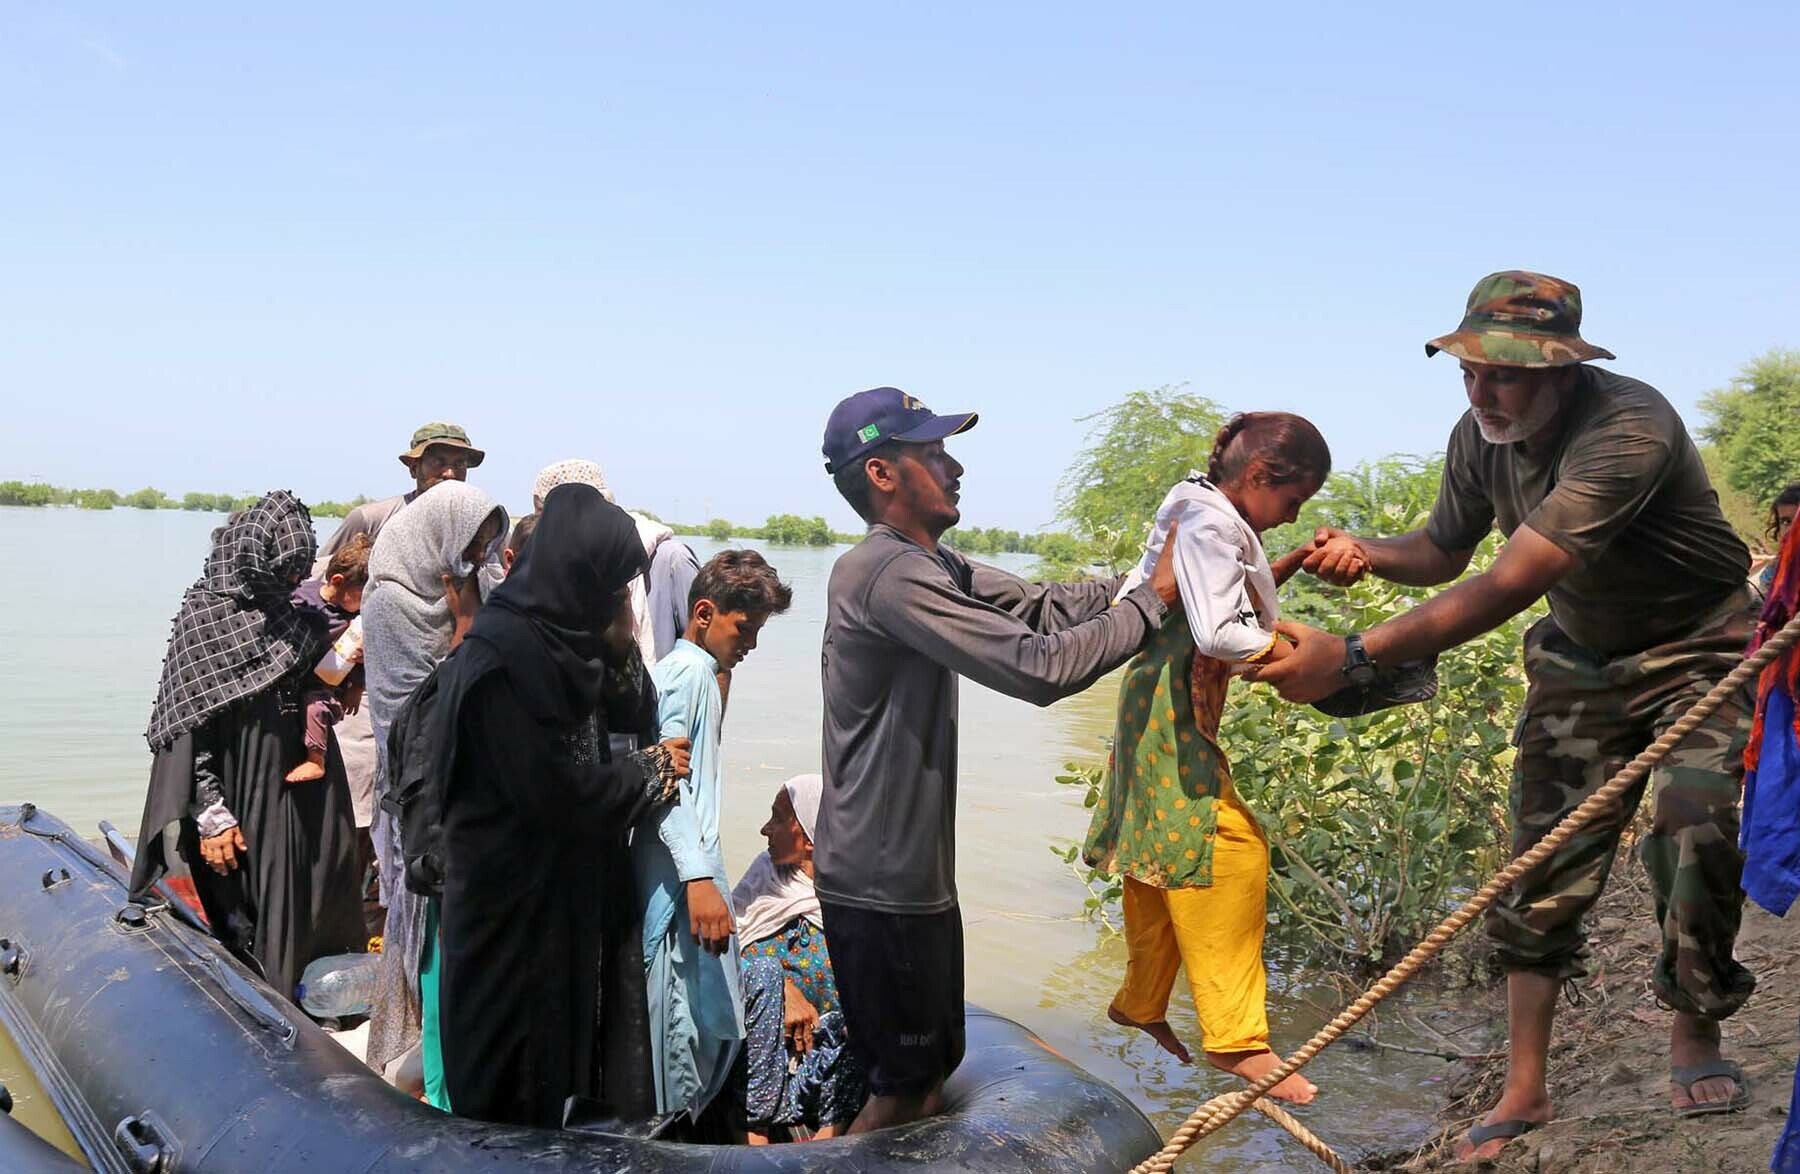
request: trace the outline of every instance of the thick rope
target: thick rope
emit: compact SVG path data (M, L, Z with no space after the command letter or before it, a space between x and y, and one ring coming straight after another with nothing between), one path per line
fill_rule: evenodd
M1285 1111L1265 1100L1257 1100L1253 1107L1264 1114L1287 1131L1302 1145L1338 1174L1353 1174L1352 1168L1324 1142L1312 1133L1300 1122Z
M1271 1088L1299 1070L1411 977L1459 932L1527 872L1537 866L1650 772L1672 749L1757 676L1763 668L1800 640L1800 618L1798 614L1750 656L1745 659L1644 751L1588 797L1533 846L1494 875L1483 888L1437 926L1395 966L1279 1066L1244 1089L1207 1102L1195 1110L1159 1152L1133 1168L1132 1174L1166 1174L1179 1156L1202 1137L1212 1133L1258 1102Z

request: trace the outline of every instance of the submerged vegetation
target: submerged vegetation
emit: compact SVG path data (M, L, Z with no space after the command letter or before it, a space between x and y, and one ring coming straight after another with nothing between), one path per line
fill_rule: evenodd
M754 539L777 545L825 546L836 544L852 544L861 540L863 534L834 531L823 516L771 515L761 527L741 526L723 518L715 518L700 526L672 524L677 533L706 536L715 540ZM942 542L965 554L1026 553L1052 558L1058 555L1072 559L1079 544L1067 533L1032 534L1004 528L959 527L945 533Z
M217 494L190 492L178 500L151 486L125 495L112 489L63 488L43 482L0 481L0 506L23 506L27 507L72 506L85 509L104 510L122 507L150 510L178 510L225 513L250 506L258 500L258 495ZM312 516L340 516L370 499L360 496L347 503L326 501L308 506Z
M724 518L715 518L702 525L667 523L679 534L705 536L721 542L737 539L751 539L765 541L775 545L798 546L825 546L856 541L860 536L834 532L823 516L806 517L793 514L778 514L769 516L761 527L740 526Z

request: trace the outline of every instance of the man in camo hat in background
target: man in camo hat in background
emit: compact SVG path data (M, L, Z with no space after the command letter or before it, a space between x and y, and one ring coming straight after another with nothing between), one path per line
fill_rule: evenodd
M1451 432L1436 504L1423 530L1377 540L1324 529L1305 567L1331 583L1348 584L1368 571L1398 583L1435 586L1461 577L1478 545L1496 525L1508 541L1491 567L1365 633L1341 637L1298 625L1282 626L1297 643L1294 655L1255 674L1291 701L1306 703L1388 666L1427 657L1488 632L1548 595L1549 613L1524 636L1528 696L1518 723L1511 803L1514 854L1525 851L1697 701L1738 663L1755 624L1746 547L1725 520L1696 449L1675 409L1651 386L1586 363L1615 356L1580 338L1580 291L1569 281L1511 270L1488 276L1474 287L1460 328L1425 345L1458 358L1469 408ZM1671 1035L1671 1103L1678 1116L1742 1109L1750 1092L1740 1067L1721 1058L1718 1022L1742 1006L1755 982L1733 953L1741 909L1737 805L1753 702L1747 692L1727 704L1676 748L1649 777L1653 820L1639 850L1651 882L1662 945L1651 978L1658 998L1676 1012ZM1459 1146L1460 1159L1492 1157L1511 1139L1552 1119L1545 1064L1561 984L1586 974L1582 916L1597 900L1644 788L1642 783L1495 903L1485 925L1508 972L1509 1068L1501 1099Z

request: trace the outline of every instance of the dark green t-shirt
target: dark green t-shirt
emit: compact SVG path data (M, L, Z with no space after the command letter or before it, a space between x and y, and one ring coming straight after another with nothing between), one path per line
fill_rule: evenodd
M1470 550L1496 525L1505 536L1524 524L1577 559L1579 564L1547 592L1553 618L1572 640L1597 652L1612 654L1641 650L1682 632L1746 582L1750 553L1725 519L1699 455L1675 409L1650 385L1597 367L1583 366L1556 439L1532 448L1522 444L1496 445L1483 440L1473 413L1464 414L1450 436L1439 494L1425 531L1432 542L1446 551Z

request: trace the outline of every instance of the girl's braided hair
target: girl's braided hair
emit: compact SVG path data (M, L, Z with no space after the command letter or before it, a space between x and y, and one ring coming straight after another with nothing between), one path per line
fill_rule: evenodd
M1266 484L1275 485L1324 481L1331 469L1331 456L1323 436L1311 422L1296 414L1278 411L1263 411L1235 414L1217 433L1206 475L1216 486L1236 481L1255 467Z

